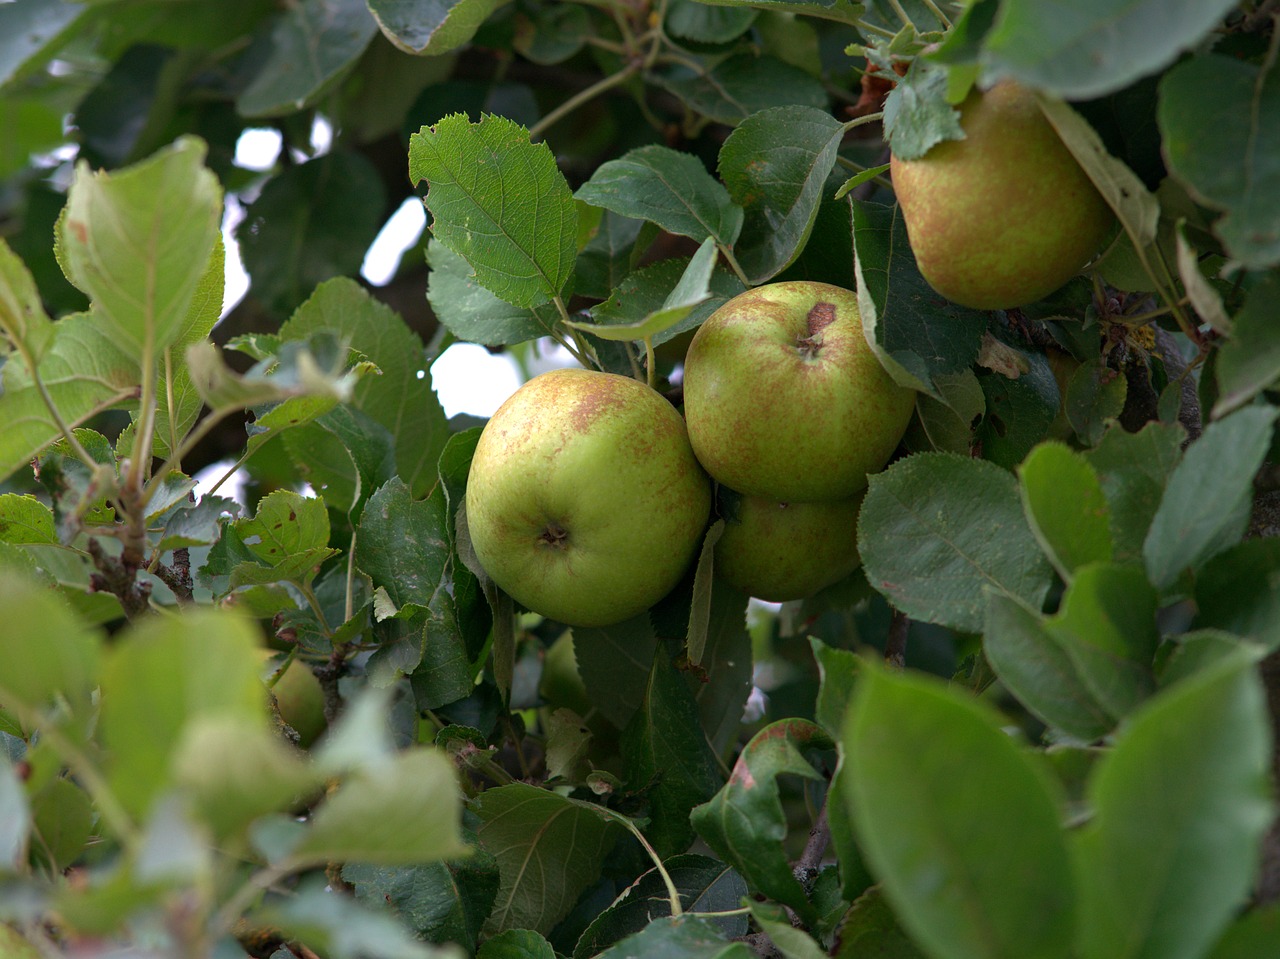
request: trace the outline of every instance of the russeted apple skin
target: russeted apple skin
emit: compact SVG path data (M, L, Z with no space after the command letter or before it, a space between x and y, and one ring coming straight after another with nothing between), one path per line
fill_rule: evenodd
M717 578L749 595L769 602L784 602L806 598L852 573L860 563L856 533L857 518L866 489L851 498L829 502L782 503L755 497L740 497L715 547L714 566Z
M984 93L975 89L959 107L965 139L939 142L921 158L909 161L891 157L892 181L920 273L939 294L957 304L980 309L1009 309L1045 298L1082 270L1096 253L1115 225L1112 211L1042 113L1031 90L1005 80Z
M604 626L630 618L661 600L680 580L702 541L711 507L711 482L693 454L681 416L662 396L636 380L614 374L564 368L539 375L520 388L492 415L478 442L470 468L465 499L467 527L478 561L494 582L526 608L571 626Z
M685 415L693 450L709 474L720 483L746 495L787 502L845 499L866 486L868 473L880 471L896 448L914 411L915 392L897 385L877 360L864 335L856 295L850 290L816 281L787 281L756 287L728 300L702 324L687 351L684 374Z

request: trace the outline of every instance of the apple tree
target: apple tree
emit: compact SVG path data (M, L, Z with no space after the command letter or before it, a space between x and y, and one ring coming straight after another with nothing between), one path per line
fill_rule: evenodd
M1280 833L1274 801L1280 692L1280 101L1275 0L967 0L234 0L11 0L0 12L0 759L0 956L299 957L1021 959L1246 959L1280 954ZM518 419L446 414L432 385L431 365L455 343L509 356L541 392ZM505 545L547 491L615 532L587 551L585 527L539 513L533 555L573 555L553 607ZM406 203L429 221L385 283L361 270L379 232ZM678 447L682 482L620 481ZM714 338L773 312L778 325L741 348ZM549 365L626 389L552 389ZM815 395L843 343L865 364ZM669 446L619 460L618 444L648 442L660 422ZM748 440L781 487L741 473ZM838 395L876 413L845 431ZM229 297L236 252L248 277ZM279 144L255 163L244 143Z

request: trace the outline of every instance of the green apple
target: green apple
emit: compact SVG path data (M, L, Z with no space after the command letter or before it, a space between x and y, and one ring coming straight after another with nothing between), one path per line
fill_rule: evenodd
M299 734L299 745L306 748L313 744L326 727L323 688L314 673L303 661L295 659L280 677L272 689L282 720ZM270 663L268 677L279 665L274 661L275 651L268 649L262 649L263 658Z
M1113 229L1113 213L1041 111L1032 92L1008 80L984 92L975 89L958 108L965 139L940 142L917 160L890 159L892 181L919 270L935 291L955 303L979 309L1008 309L1044 298L1082 270Z
M0 923L0 959L41 959L42 953L15 929L8 925Z
M593 708L577 666L573 634L571 630L566 630L546 649L539 685L539 695L552 708L566 707L572 710L580 716L586 716Z
M849 499L823 502L788 503L747 496L725 496L722 488L721 505L727 522L715 548L714 563L716 576L735 588L764 601L783 602L804 598L845 577L860 565L856 535L857 518L866 489Z
M614 374L563 368L536 376L517 391L492 415L479 440L471 464L465 499L467 528L479 563L498 585L526 608L572 626L601 626L627 619L656 603L677 584L700 544L710 511L711 483L692 453L681 415L658 393L636 380Z
M687 354L684 373L685 416L694 453L715 480L741 493L786 502L846 499L865 486L867 473L880 471L897 446L914 410L914 392L896 384L881 365L864 336L855 293L846 289L813 281L777 282L745 291L722 305L700 326Z

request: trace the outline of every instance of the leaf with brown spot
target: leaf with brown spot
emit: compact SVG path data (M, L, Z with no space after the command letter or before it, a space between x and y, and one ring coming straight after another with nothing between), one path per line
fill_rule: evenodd
M786 719L773 723L756 734L741 753L726 785L707 803L694 809L690 817L697 832L725 861L740 871L753 891L760 892L794 909L807 922L816 918L814 909L794 874L780 841L788 832L787 818L781 803L778 777L789 774L819 780L823 777L814 768L813 761L821 752L835 748L830 736L816 724L803 719Z

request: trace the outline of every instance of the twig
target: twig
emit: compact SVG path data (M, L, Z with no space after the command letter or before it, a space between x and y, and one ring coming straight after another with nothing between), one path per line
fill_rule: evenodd
M885 651L885 662L893 668L902 669L905 665L905 656L910 620L908 616L900 611L895 609L893 613L887 636Z
M825 800L810 831L808 840L800 857L793 869L794 875L806 890L811 888L819 873L821 863L831 839L831 834L827 812L827 803ZM828 800L830 795L828 790Z

